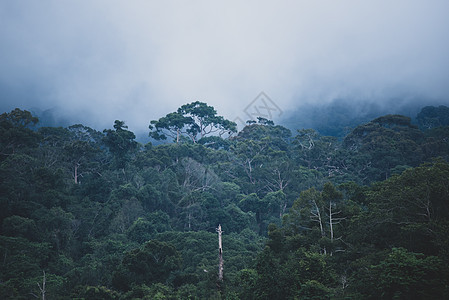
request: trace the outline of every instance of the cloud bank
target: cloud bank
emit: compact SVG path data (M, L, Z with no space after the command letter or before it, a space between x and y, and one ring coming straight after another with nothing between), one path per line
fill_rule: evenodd
M243 110L262 90L285 112L306 104L325 103L340 98L356 101L381 102L388 106L391 101L430 101L449 102L449 1L412 1L181 1L4 1L0 2L0 98L2 111L8 111L16 107L46 109L55 108L68 119L100 129L110 128L115 119L123 120L135 131L145 131L150 121L173 111L183 104L198 100L214 106L219 114L231 119L245 117Z

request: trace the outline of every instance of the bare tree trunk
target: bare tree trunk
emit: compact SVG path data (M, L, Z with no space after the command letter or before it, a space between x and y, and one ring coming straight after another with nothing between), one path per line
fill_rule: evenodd
M223 260L222 253L223 255L222 246L222 232L221 225L219 225L217 229L219 241L219 266L218 279L219 281L223 281Z
M45 300L46 288L46 274L44 270L43 272L43 278L42 287L38 282L37 284L40 290L42 296L42 300Z
M287 204L285 201L284 204L280 204L280 218L281 220L283 215L284 215L287 205Z
M189 209L188 218L188 228L190 232L191 229L191 213Z
M320 208L318 206L315 200L314 199L313 203L315 207L316 212L313 212L312 210L312 215L318 223L319 223L320 227L321 236L324 237L325 235L323 224L323 220L322 220ZM327 252L326 247L323 248L323 252L326 256Z
M74 170L74 178L75 184L78 184L78 165L79 164L75 163Z
M324 231L323 224L321 216L321 212L316 202L317 201L313 201L314 207L315 205L316 213L317 214L313 214L316 218L319 223L320 227L321 236L324 237L325 235Z
M334 205L337 205L334 203L331 202L333 201L329 201L329 221L330 235L330 239L331 243L333 243L335 238L334 229L334 225L339 224L343 219L344 221L345 217L338 217L338 216L341 212L342 211L334 210L333 209ZM331 250L330 255L332 255L332 251ZM337 240L339 239L338 237Z
M333 229L332 210L332 203L330 200L329 205L329 217L330 233L330 238L331 242L333 242L334 236Z

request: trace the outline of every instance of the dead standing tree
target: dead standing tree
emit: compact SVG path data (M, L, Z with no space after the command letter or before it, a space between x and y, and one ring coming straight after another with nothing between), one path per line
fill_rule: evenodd
M44 270L43 272L43 276L42 285L39 283L37 283L38 286L40 291L42 300L45 300L46 298L46 274ZM39 296L34 293L29 293L36 298L39 298Z
M222 241L222 232L221 225L219 224L217 229L215 230L218 232L219 246L219 264L218 277L218 281L221 282L223 281L223 260Z

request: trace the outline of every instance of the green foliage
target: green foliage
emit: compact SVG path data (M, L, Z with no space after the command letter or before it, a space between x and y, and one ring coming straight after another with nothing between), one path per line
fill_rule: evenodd
M21 237L25 238L29 240L34 240L38 234L37 227L34 220L14 215L9 217L8 217L3 220L2 229L2 233L7 236L16 237Z
M371 266L370 271L372 278L374 289L367 291L366 297L378 299L443 299L447 293L448 280L447 272L442 265L442 261L438 257L432 256L425 257L424 255L410 252L403 248L393 248L389 254L381 261L377 264Z
M101 132L80 124L67 127L34 127L38 120L28 112L19 109L0 115L0 288L1 299L29 299L42 293L39 287L46 279L46 293L49 299L408 299L442 299L448 294L449 262L449 147L445 108L425 108L418 117L420 129L413 125L410 118L398 115L387 115L357 126L342 139L322 135L313 129L300 129L293 138L289 130L266 119L251 122L233 138L235 124L217 115L214 108L199 101L182 106L175 112L150 123L151 135L155 138L172 137L177 143L140 146L122 121L116 120L112 128ZM223 230L224 281L217 283L218 245L216 229L220 223Z
M81 286L83 287L78 287L76 292L71 295L75 299L103 299L108 300L119 299L120 295L118 292L111 290L104 286Z
M344 138L344 145L355 157L359 157L358 168L366 168L366 164L371 164L373 168L377 169L377 173L384 176L375 175L374 173L364 171L368 180L382 180L388 178L391 174L391 169L399 165L404 165L417 166L423 159L423 153L420 145L424 140L424 134L415 126L411 124L410 118L399 115L387 115L376 119L366 124L357 127L348 135Z
M298 298L301 299L308 300L331 299L332 294L332 290L328 288L321 283L315 280L310 280L305 282L305 283L301 285L301 288L298 294Z
M29 292L34 291L37 283L41 282L42 271L50 258L51 254L51 246L47 243L41 243L31 242L23 238L17 237L10 237L0 236L0 254L3 259L0 270L0 278L2 285L0 292L0 297L4 299L10 298L25 299L29 299Z
M32 116L30 112L21 110L17 108L9 113L4 113L0 115L0 161L6 157L24 151L29 151L29 148L37 148L39 136L32 129L34 125L38 122L37 118Z
M436 127L449 126L449 107L441 105L437 107L429 106L424 107L417 115L417 120L420 128L425 129L431 129Z
M130 290L132 284L142 284L163 283L167 280L171 273L179 269L180 269L182 260L180 255L174 247L169 243L152 240L143 245L142 247L130 251L126 253L120 266L114 275L112 282L115 287L123 291Z
M149 126L150 132L149 136L157 140L164 140L170 137L177 143L180 143L183 139L183 137L187 137L191 142L195 143L211 134L216 134L221 138L224 134L229 136L237 131L235 122L230 121L225 119L221 116L217 116L216 110L211 106L209 106L205 103L197 101L182 106L175 112L170 113L158 120L151 121ZM203 143L211 143L211 138L206 141L201 142ZM216 138L213 142L214 143L218 142Z
M258 272L253 269L243 269L237 273L235 285L239 286L238 295L240 299L256 299L256 285L258 278L258 274L256 273Z
M105 136L103 141L109 149L113 156L115 165L118 168L124 168L125 164L130 160L130 155L132 155L137 148L138 144L134 141L135 137L134 133L125 129L128 128L123 121L115 120L114 127L115 131L110 129L104 130Z

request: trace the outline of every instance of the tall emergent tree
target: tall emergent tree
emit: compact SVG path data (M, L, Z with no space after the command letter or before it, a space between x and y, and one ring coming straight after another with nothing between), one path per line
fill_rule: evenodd
M8 113L4 113L0 115L0 160L10 155L16 154L18 150L37 146L38 136L32 129L38 122L38 118L32 116L32 114L28 111L17 108Z
M236 123L228 120L221 116L218 116L216 111L213 106L209 106L205 103L197 101L182 106L175 112L170 113L158 120L151 120L149 127L150 131L149 136L157 140L164 140L170 137L178 143L180 142L182 137L186 137L194 143L198 142L201 139L211 135L218 135L219 137L230 136L237 131Z
M108 146L110 151L114 157L114 161L117 167L123 169L126 163L130 158L130 154L136 150L138 145L135 140L135 134L127 129L128 128L123 121L115 120L114 125L114 130L109 129L104 131L105 135L104 139L104 143Z

